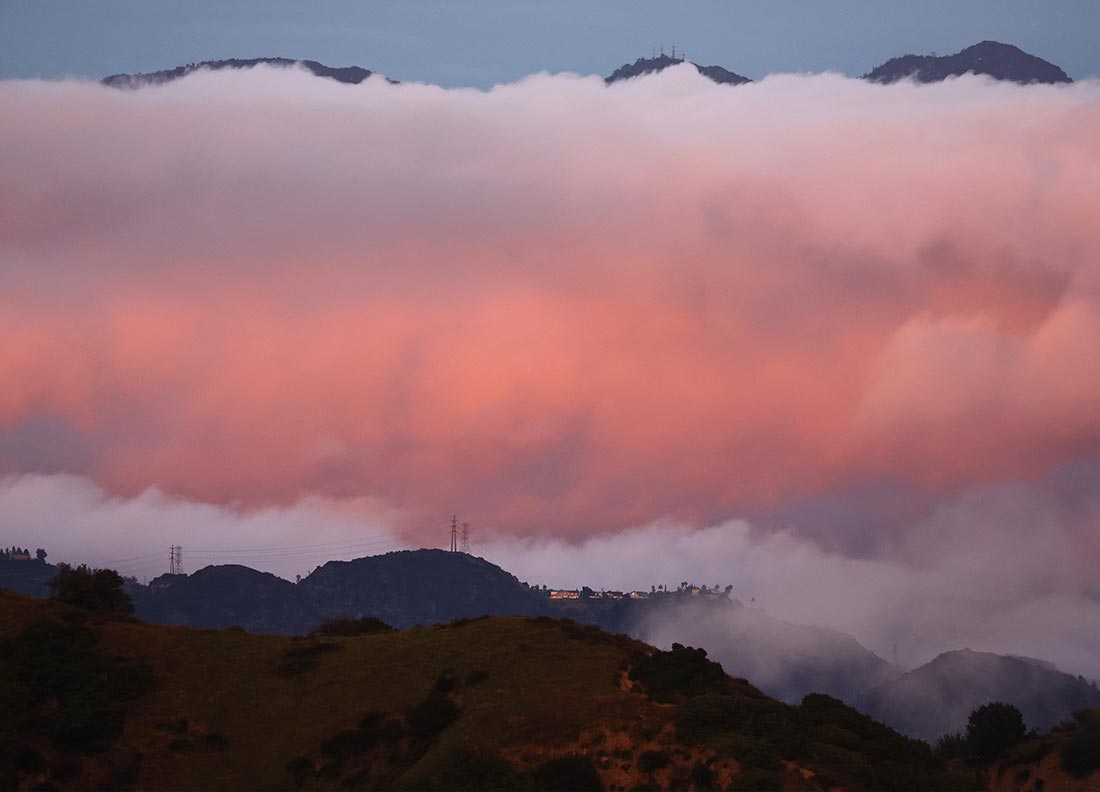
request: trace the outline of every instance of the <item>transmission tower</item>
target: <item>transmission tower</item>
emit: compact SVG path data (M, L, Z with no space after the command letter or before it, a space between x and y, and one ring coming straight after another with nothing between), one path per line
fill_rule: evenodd
M461 552L465 554L470 555L469 523L463 522L461 526Z
M450 525L450 552L458 552L458 528L457 515L453 515Z
M182 546L172 545L170 547L170 563L169 574L176 575L182 575Z

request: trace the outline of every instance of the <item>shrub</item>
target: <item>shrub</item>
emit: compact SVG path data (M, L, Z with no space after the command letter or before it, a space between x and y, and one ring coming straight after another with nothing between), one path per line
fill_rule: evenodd
M960 733L946 733L938 739L935 748L935 752L943 758L948 759L965 758L968 754L969 750L966 738Z
M407 730L412 736L422 739L432 739L459 717L460 712L456 704L446 695L433 690L425 699L410 708L406 713Z
M602 792L604 787L594 765L589 757L582 754L569 754L552 759L537 766L530 771L530 775L536 789L551 792L557 792L561 790L572 790L576 792Z
M753 768L745 770L733 779L729 790L739 792L777 792L783 788L781 772Z
M121 733L124 711L120 704L141 696L155 685L152 672L144 663L111 656L98 650L96 634L84 627L45 619L32 625L0 645L0 661L10 678L26 691L24 700L12 715L21 719L22 726L45 736L62 748L80 754L90 755L105 752ZM36 716L32 714L48 701L54 702L46 713Z
M668 701L680 696L698 696L710 693L719 693L726 689L727 681L726 675L718 663L708 660L706 650L701 648L693 648L674 643L671 651L657 651L639 660L629 674L630 679L640 683L654 699Z
M201 743L205 749L212 752L218 752L228 750L230 746L230 742L223 734L212 732L202 736Z
M368 752L377 742L377 738L373 733L359 729L342 731L321 743L321 754L326 758L338 761L343 761Z
M434 688L438 693L448 694L456 690L459 685L458 681L451 670L445 670L436 681Z
M311 759L304 756L299 756L289 761L286 766L286 770L293 782L297 786L301 786L314 775L314 765Z
M277 672L284 676L293 677L302 675L320 666L320 657L329 653L345 649L344 644L333 642L321 642L289 647L284 653L283 657L276 669Z
M689 777L689 783L697 790L710 790L717 788L717 777L711 768L705 763L701 761L694 765Z
M1027 733L1022 714L1019 709L1010 704L1002 702L992 702L976 708L969 716L966 737L968 747L972 755L982 761L990 761L1009 748L1023 740Z
M637 767L642 773L650 774L669 765L670 761L670 757L668 753L664 751L654 750L647 750L640 754L637 760Z
M1061 750L1061 762L1064 769L1075 778L1082 779L1100 769L1100 730L1096 731L1080 730L1069 739L1063 746Z
M46 583L53 591L52 597L67 604L87 610L98 611L112 611L131 614L134 610L131 598L123 589L124 580L116 571L107 569L92 569L82 564L76 567L72 567L66 564L58 564L56 576Z
M529 780L520 775L505 758L492 751L467 749L451 752L441 764L441 768L429 777L402 787L405 790L519 790L530 789Z
M464 683L465 687L473 687L478 685L487 680L489 676L488 673L482 670L473 670L466 677Z
M335 617L324 620L311 635L336 636L356 636L397 631L395 628L376 618L370 617L363 618Z

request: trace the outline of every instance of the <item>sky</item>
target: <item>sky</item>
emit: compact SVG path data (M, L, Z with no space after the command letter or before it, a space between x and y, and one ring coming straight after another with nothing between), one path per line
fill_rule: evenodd
M112 73L150 71L209 59L277 56L314 59L333 66L359 65L404 81L424 81L446 86L489 86L545 70L607 75L621 64L674 45L701 65L717 64L755 79L769 73L835 71L858 77L893 56L909 53L952 53L986 38L1011 43L1060 66L1074 79L1100 74L1100 48L1096 47L1095 32L1100 26L1100 5L1093 0L927 0L918 4L873 0L715 0L672 4L650 0L558 0L551 2L440 0L373 2L369 0L232 0L97 0L94 4L64 0L1 0L0 5L0 77L102 77Z
M420 83L342 85L294 68L196 74L162 87L125 92L96 84L100 67L58 65L48 78L0 80L0 499L0 544L48 548L50 561L91 561L143 578L165 571L168 544L184 545L185 569L236 561L293 578L330 559L446 543L450 515L472 523L475 551L535 584L621 588L719 582L785 618L844 629L884 655L898 642L904 663L959 646L1040 656L1100 677L1100 242L1100 82L1021 87L969 76L934 85L873 85L837 74L775 75L746 87L716 86L688 65L608 87L596 76L540 73L480 91ZM85 59L103 50L84 22L86 31Z

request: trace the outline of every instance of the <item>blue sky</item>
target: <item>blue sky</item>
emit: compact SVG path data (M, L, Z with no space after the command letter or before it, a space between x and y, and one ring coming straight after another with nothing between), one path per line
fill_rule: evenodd
M280 56L316 59L331 65L361 65L400 79L432 82L447 86L487 86L543 70L603 74L658 47L678 47L699 64L715 63L754 78L776 71L837 71L858 76L892 56L906 53L953 52L985 38L1009 42L1057 64L1075 78L1100 75L1100 3L1095 0L928 0L918 3L883 0L736 0L674 3L639 0L508 2L501 0L424 0L420 2L349 0L109 0L0 0L0 78L81 76L100 77L110 73L153 70L210 58Z

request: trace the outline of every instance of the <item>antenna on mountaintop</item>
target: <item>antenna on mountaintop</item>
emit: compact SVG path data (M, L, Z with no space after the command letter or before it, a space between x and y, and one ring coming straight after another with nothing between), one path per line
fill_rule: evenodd
M170 563L169 574L176 575L182 575L182 546L170 545Z

